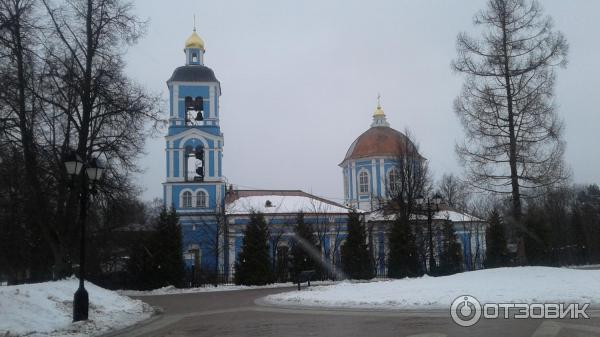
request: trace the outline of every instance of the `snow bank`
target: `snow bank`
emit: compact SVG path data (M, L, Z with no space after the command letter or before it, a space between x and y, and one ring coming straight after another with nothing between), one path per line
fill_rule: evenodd
M418 310L427 309L448 309L455 298L462 295L472 295L482 303L552 302L565 303L569 302L590 303L594 306L600 305L600 270L577 270L562 268L538 267L516 267L491 269L469 272L443 277L427 277L365 283L352 283L346 282L330 286L315 287L304 290L271 295L265 298L266 303L328 307L402 309Z
M208 285L203 287L189 288L177 288L173 286L167 286L165 287L147 291L127 290L118 290L117 292L123 295L130 296L146 296L169 295L199 293L209 292L232 291L278 288L298 286L296 284L289 282L285 283L277 283L260 286L227 285L219 285L216 287ZM311 285L325 285L334 284L331 281L311 281ZM306 283L302 283L303 287L307 284Z
M153 311L151 307L139 300L134 300L111 291L98 287L86 281L85 286L88 292L90 304L88 321L72 323L72 306L73 296L78 287L78 279L72 278L59 281L42 283L0 287L0 336L17 336L21 335L36 336L92 336L102 334L111 330L123 328L150 317Z

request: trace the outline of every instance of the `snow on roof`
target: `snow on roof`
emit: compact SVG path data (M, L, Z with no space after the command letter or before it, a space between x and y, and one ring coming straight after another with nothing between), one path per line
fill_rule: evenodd
M486 221L472 215L465 213L453 210L446 209L434 213L432 217L435 220L449 220L453 222L484 222ZM378 210L370 213L367 217L367 221L392 221L396 218L394 213L386 214L382 210ZM424 215L412 215L411 219L425 220L428 218Z
M349 208L343 206L327 200L313 196L304 192L294 191L298 193L280 193L266 194L261 191L260 195L250 195L240 196L226 205L226 210L227 214L247 214L253 211L272 214L274 213L283 214L289 214L301 212L308 214L313 213L326 213L333 214L348 213Z
M485 222L481 219L469 214L455 211L451 210L442 210L437 212L433 215L433 219L445 220L449 220L455 222Z

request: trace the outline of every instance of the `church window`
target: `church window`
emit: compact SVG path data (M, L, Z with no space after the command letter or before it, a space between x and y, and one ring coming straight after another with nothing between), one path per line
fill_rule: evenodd
M395 168L394 168L390 170L388 177L388 183L389 191L393 194L397 193L400 189L400 187L401 181L399 171Z
M191 208L192 206L192 193L189 191L184 191L182 195L182 204L183 208Z
M207 193L201 190L197 192L196 197L196 207L201 208L206 208L207 206Z
M366 171L362 171L359 175L359 193L360 193L364 194L369 193L369 175Z
M192 56L192 62L196 63L198 60L197 54L195 53L193 53Z

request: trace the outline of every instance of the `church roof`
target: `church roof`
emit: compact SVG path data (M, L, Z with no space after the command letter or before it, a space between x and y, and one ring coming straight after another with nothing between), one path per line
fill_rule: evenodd
M406 135L392 128L385 126L374 126L369 129L359 136L350 146L341 165L348 160L364 158L386 156L397 157L411 155L415 155L422 158L418 153L416 147Z
M176 68L168 82L176 81L193 82L218 82L212 69L202 65L187 65Z
M435 212L432 216L432 220L449 220L455 223L486 223L486 221L473 215L448 206L444 204L442 204L439 211ZM378 210L372 212L367 215L367 221L392 221L396 219L396 213L387 213L383 210ZM423 215L411 215L411 220L427 220L427 216Z
M233 190L228 193L226 200L226 214L247 214L255 211L267 214L294 214L301 212L308 214L312 214L316 213L323 214L347 214L350 209L344 206L329 200L315 196L299 190Z

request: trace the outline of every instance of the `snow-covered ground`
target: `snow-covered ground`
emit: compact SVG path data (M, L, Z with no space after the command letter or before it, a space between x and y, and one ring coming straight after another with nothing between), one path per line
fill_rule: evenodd
M150 317L153 313L153 308L139 300L135 300L96 286L88 282L84 283L88 292L90 304L88 321L72 323L72 306L73 296L78 287L78 280L73 278L60 281L0 287L0 336L76 336L93 336L102 334L112 330L123 328Z
M189 288L177 288L173 286L168 286L148 291L126 290L118 290L117 292L122 295L131 296L146 296L169 295L181 294L200 293L209 292L232 291L275 288L292 287L297 286L296 284L290 282L286 283L277 283L260 286L227 285L219 285L216 287L208 285L203 287ZM311 285L329 285L335 283L331 281L311 281ZM306 283L302 283L303 289L306 285Z
M361 283L345 282L330 286L319 286L300 291L289 292L267 296L264 300L268 303L288 305L327 307L426 310L431 309L449 309L453 300L462 295L472 295L482 303L530 303L534 302L555 303L591 303L592 308L600 306L600 270L578 270L562 268L538 267L515 267L491 269L469 272L443 277L428 277Z

